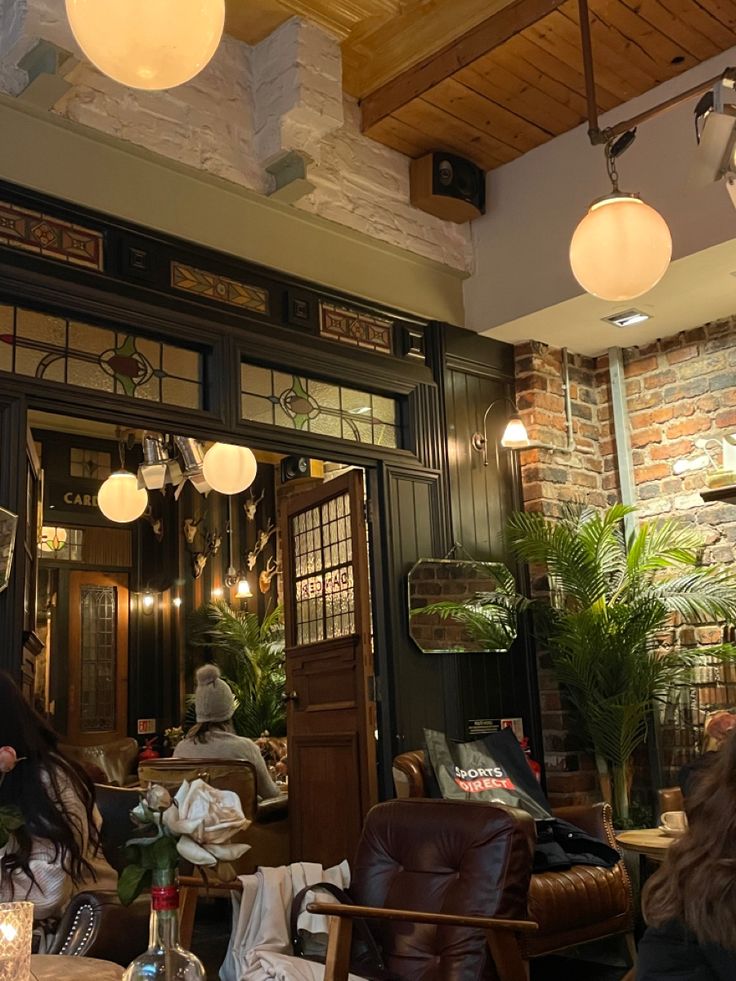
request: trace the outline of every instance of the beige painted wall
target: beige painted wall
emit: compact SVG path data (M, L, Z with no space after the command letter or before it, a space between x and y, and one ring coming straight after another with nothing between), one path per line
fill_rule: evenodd
M314 282L426 317L463 325L462 285L465 274L315 216L304 214L223 180L206 175L126 143L99 134L26 105L21 100L0 97L0 178L47 194L127 220Z

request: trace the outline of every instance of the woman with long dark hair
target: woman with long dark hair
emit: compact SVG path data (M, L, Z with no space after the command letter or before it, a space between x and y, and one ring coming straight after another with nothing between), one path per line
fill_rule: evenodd
M648 928L640 944L636 981L734 981L736 977L736 732L732 731L707 767L701 772L685 805L689 829L671 845L663 864L647 883L643 895L643 912Z
M13 806L21 812L23 822L0 852L0 902L29 900L34 903L34 919L39 920L59 916L75 891L94 880L96 853L99 845L98 816L95 810L93 785L85 773L60 752L56 735L45 721L26 701L10 676L0 671L0 747L11 747L18 761L3 777L0 787L0 806Z

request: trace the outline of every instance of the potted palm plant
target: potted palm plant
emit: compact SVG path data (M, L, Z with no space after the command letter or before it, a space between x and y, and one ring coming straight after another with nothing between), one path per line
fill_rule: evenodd
M649 716L657 703L667 698L672 686L682 681L704 652L679 648L661 649L657 641L658 634L674 622L733 622L736 618L736 576L722 565L700 565L702 543L696 529L676 519L644 522L626 539L623 519L636 509L618 504L605 511L586 506L569 508L560 519L549 519L537 513L516 513L509 519L509 546L522 559L547 571L549 601L534 603L539 613L540 638L551 658L556 674L567 696L587 747L594 755L604 797L613 803L619 823L628 824L633 751L646 740ZM733 658L732 647L707 648L707 655Z
M225 600L205 605L193 613L190 622L189 640L192 645L210 648L224 678L233 690L238 704L232 721L237 734L256 739L265 731L274 736L286 735L286 725L283 695L285 683L284 660L284 634L282 608L278 606L262 620L254 613L233 610Z

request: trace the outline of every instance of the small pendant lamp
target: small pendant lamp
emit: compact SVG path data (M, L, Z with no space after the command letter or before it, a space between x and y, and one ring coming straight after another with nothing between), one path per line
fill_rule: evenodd
M633 135L627 134L606 147L606 162L613 189L609 194L593 202L574 232L570 246L570 263L575 280L589 293L601 299L612 301L627 301L637 298L651 289L662 279L670 264L672 252L671 234L664 218L636 194L619 191L615 158L633 142Z

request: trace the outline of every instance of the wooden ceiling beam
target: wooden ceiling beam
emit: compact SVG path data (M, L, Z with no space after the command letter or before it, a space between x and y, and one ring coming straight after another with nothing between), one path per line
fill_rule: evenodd
M455 72L466 67L560 7L564 0L513 0L437 51L426 56L363 98L361 102L363 131L369 133L374 126L416 98L421 96Z

